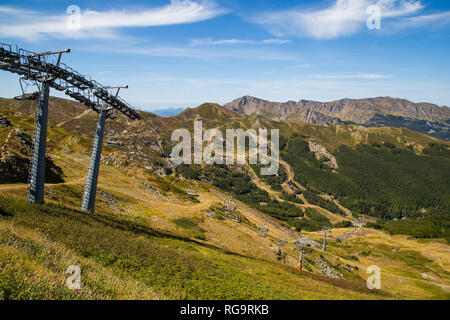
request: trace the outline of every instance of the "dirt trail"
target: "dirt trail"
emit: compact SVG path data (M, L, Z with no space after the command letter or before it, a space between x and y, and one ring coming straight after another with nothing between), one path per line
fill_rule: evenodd
M296 240L302 237L297 233L291 229L282 225L275 220L261 213L254 209L253 209L236 200L238 208L255 217L260 220L264 221L266 224L271 226L290 236ZM219 198L226 201L232 200L232 198L215 189L210 188L210 192L217 196Z
M56 125L57 127L61 127L65 124L73 120L82 118L83 117L88 114L93 110L90 109L85 110L83 113L82 113L76 116L69 120L61 122Z
M301 191L308 190L294 179L294 174L293 170L289 164L285 161L280 159L279 161L281 165L285 168L288 176L288 181L290 181L296 185Z
M246 168L250 175L252 179L252 182L256 184L258 188L262 189L272 196L278 201L280 202L284 202L284 201L277 192L273 191L270 186L269 186L260 179L254 171L252 167L250 165L246 164Z
M24 189L28 189L29 185L25 183L19 183L17 184L0 184L0 190L2 191L15 190ZM84 184L85 182L85 178L80 179L67 182L57 183L45 183L45 187L54 187L64 185L71 185Z
M6 139L5 140L5 144L8 145L9 141L10 140L12 135L15 131L15 129L11 129L13 130L10 130Z
M13 190L28 188L26 187L29 185L25 184L0 184L0 190L4 191Z
M325 199L333 202L351 219L353 219L353 215L351 211L347 208L341 205L333 196L327 195L320 195Z
M290 181L296 185L301 191L307 190L304 186L297 182L294 178L295 178L293 170L291 166L285 161L280 159L280 164L285 168L288 175L288 181ZM326 195L322 195L322 197L329 200L334 202L340 209L344 211L346 215L350 218L353 218L351 211L347 208L343 206L333 197ZM304 206L306 207L318 209L318 208L322 211L333 216L337 216L335 214L325 209L315 205L309 204L309 203L303 195L301 195L301 199L305 202Z
M312 208L328 218L332 223L340 222L346 219L338 215L333 213L326 209L316 205L310 204L302 194L300 197L303 200L304 204L295 203L282 199L278 193L274 191L266 184L261 180L249 165L246 165L249 173L251 177L253 182L260 188L266 191L278 201L281 202L286 202L294 205L300 208ZM305 188L293 180L293 174L289 164L285 163L282 165L285 166L288 172L288 180L286 181L291 181L297 185L300 189L305 190L307 189Z

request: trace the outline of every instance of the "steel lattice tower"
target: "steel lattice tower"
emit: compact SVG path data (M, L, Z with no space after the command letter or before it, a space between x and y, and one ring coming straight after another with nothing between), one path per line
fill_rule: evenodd
M82 205L82 211L94 212L97 186L101 155L103 139L104 136L105 122L108 111L105 109L101 111L97 126L96 134L94 140L90 165L87 178L83 200Z
M49 91L50 87L63 92L72 98L84 104L100 114L95 138L82 207L84 211L94 212L95 200L105 123L106 118L110 116L109 110L116 109L132 120L142 119L137 111L118 96L120 88L125 88L129 86L119 87L103 86L89 77L81 74L61 62L62 53L69 53L70 49L58 51L49 51L41 53L35 53L22 49L17 46L0 43L0 70L6 71L20 75L23 79L41 83L35 127L33 149L30 164L28 202L34 204L44 204L45 163L46 157L46 145L47 135ZM109 89L118 89L115 94L109 93ZM57 55L57 61L52 61L51 57ZM26 96L24 91L22 96Z
M300 251L299 262L298 260L298 265L297 269L300 271L302 270L303 266L303 250L304 248L302 244L301 246Z
M326 229L322 228L324 229L320 230L324 232L323 244L323 248L322 249L324 253L326 250L326 234L331 231L328 229Z
M43 81L39 97L37 114L35 128L33 148L29 174L29 185L28 202L31 204L44 204L44 190L45 176L46 146L47 134L48 112L49 86L48 81Z

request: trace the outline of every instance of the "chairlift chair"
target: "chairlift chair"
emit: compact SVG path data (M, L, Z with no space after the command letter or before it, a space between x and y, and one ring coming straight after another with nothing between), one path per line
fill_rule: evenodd
M33 86L37 84L29 84L25 78L21 78L20 77L19 82L21 88L22 94L13 98L16 100L37 100L39 96L39 91L37 91L30 93L26 93L27 90L29 86ZM25 87L24 89L24 85L25 83Z
M269 229L268 229L266 224L261 224L258 229L259 230L259 234L258 235L262 237L266 237L268 232L269 232Z
M120 147L122 146L121 141L119 137L119 135L116 131L112 129L112 121L114 121L114 119L118 118L118 112L116 109L112 109L109 113L108 115L109 123L109 130L106 135L108 138L108 140L106 140L106 144L111 147Z

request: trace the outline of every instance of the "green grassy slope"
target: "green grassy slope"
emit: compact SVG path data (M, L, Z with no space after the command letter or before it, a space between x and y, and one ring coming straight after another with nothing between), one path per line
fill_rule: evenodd
M351 298L362 299L383 298L382 294L369 293L363 286L349 282L335 283L331 280L312 278L306 274L299 274L295 269L230 253L171 233L158 231L143 224L131 221L125 217L106 214L87 214L54 205L36 206L27 205L24 201L0 196L0 297L4 299L144 299L304 299ZM82 290L78 292L65 289L64 272L69 265L79 265L82 271Z

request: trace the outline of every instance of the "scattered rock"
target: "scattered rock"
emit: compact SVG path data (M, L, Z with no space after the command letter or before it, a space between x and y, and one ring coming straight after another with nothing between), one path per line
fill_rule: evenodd
M149 184L142 180L138 179L139 182L149 191L155 195L165 200L170 200L170 198L164 195L157 190L153 189Z
M339 167L336 158L330 153L329 153L325 147L317 143L309 141L309 147L310 151L314 153L318 161L324 161L324 164L328 166L333 169L338 169Z
M307 237L303 237L298 240L295 241L295 244L300 245L302 245L306 247L310 247L311 246L318 249L320 249L323 247L318 242Z
M52 188L47 188L45 189L46 197L48 197L50 199L55 200L56 198L56 193L54 189Z
M159 141L155 140L144 140L143 143L146 147L147 146L156 151L160 151L161 147Z
M4 116L0 114L0 126L4 127L8 127L11 126L11 122Z
M70 154L74 153L73 148L72 150L72 145L77 144L79 144L80 140L78 137L70 136L67 141L62 150L65 154Z
M151 170L152 173L159 176L164 176L166 175L166 171L165 171L164 167L152 167Z
M98 190L97 193L107 204L107 205L115 211L119 213L123 213L125 211L119 207L119 204L116 198L110 194L104 191Z
M427 280L431 280L436 281L437 279L433 276L427 273L420 273L420 276L423 278Z
M113 153L106 154L102 154L101 161L107 165L109 166L118 167L129 166L133 167L136 166L134 160L133 162L134 157L134 153L130 153L128 157L123 153L119 152L111 152Z
M324 260L319 257L316 257L315 260L316 264L320 269L323 275L327 276L328 277L338 279L342 279L344 278L343 275L337 272L328 265Z

